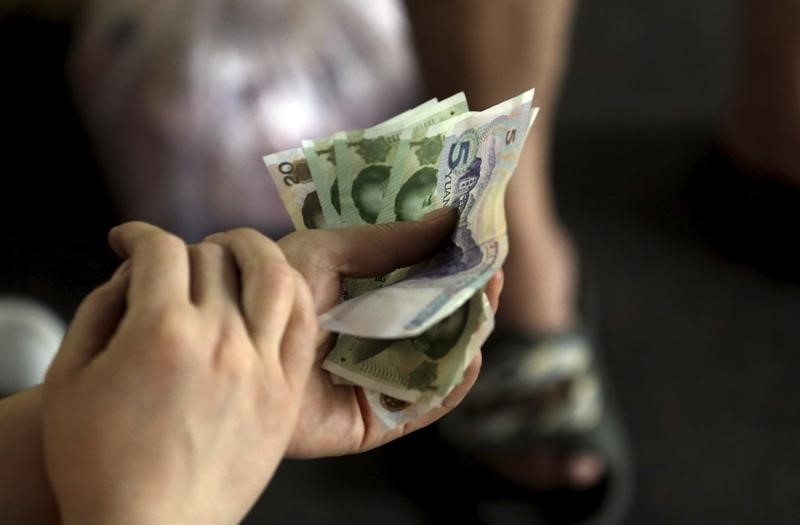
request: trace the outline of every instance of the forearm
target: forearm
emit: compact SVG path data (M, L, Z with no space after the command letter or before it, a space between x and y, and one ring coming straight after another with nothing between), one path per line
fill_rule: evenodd
M128 513L124 520L114 516L113 509L107 509L99 504L85 511L67 513L72 515L61 516L45 470L42 436L42 385L0 400L0 487L0 521L22 525L52 525L58 523L65 525L81 525L166 523L170 521L153 519ZM155 511L143 504L136 511Z
M58 522L58 510L45 471L42 442L41 414L42 410L42 387L39 386L0 400L0 477L0 508L5 522L21 524L52 524Z

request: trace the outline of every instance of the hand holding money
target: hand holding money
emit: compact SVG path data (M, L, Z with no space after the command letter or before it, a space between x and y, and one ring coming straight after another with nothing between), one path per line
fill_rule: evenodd
M277 242L293 267L297 268L310 285L317 311L326 311L340 300L343 277L363 277L383 275L401 266L407 266L430 257L452 231L457 216L451 212L417 221L389 224L379 227L372 225L338 229L296 232ZM369 410L363 389L352 385L337 385L330 381L329 373L320 366L336 340L328 333L323 334L312 375L305 392L298 422L287 452L289 456L305 458L337 455L360 452L379 446L436 420L458 404L474 383L480 366L479 354L474 357L464 373L464 378L439 407L405 427L389 429ZM499 274L491 280L486 292L492 305L496 308L503 277Z
M460 215L451 236L431 259L370 279L345 279L344 301L321 315L322 326L341 335L322 365L338 384L361 386L374 415L389 429L416 420L441 404L458 384L493 326L493 315L482 288L500 268L508 251L503 195L537 111L532 105L532 90L479 113L469 113L463 93L441 102L431 101L370 129L336 133L333 137L304 141L301 147L267 156L264 162L297 229L332 229L359 224L380 224L416 220L441 207L455 207ZM375 238L376 248L390 251Z

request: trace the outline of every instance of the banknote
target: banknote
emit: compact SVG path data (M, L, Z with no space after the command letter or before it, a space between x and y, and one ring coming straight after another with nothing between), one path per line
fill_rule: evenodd
M413 421L439 405L463 378L463 374L493 326L493 316L481 287L501 264L508 250L503 205L505 188L535 114L531 91L481 113L469 113L462 93L440 102L432 100L368 129L337 133L333 136L304 142L302 147L266 156L264 162L297 229L331 228L375 222L414 220L439 207L450 206L459 209L458 227L442 251L430 261L371 279L345 279L344 302L320 318L325 327L341 333L322 366L331 372L335 383L361 386L375 418L389 429Z
M432 193L443 206L451 206L460 210L458 224L447 246L431 260L413 269L408 278L394 284L376 289L342 303L320 317L321 325L332 331L367 338L404 338L419 335L455 311L473 296L502 265L508 250L504 206L504 191L514 169L536 110L531 106L533 90L482 112L446 121L428 128L425 139L441 141L436 166L437 180L426 180L427 189L415 191ZM426 199L415 198L424 205Z
M336 228L343 226L340 203L336 167L336 158L332 137L326 137L312 140L302 140L302 147L316 190L327 227Z
M479 290L471 300L463 305L449 316L418 336L411 338L392 340L358 338L346 335L339 336L347 344L338 344L328 355L323 364L323 368L350 382L387 396L394 400L410 403L430 403L434 400L441 400L460 382L464 371L475 355L491 327L493 316L485 294Z
M405 111L386 120L376 126L388 126L417 119L417 115L427 110L438 102L438 98L432 98L422 103L415 107Z
M339 183L342 220L349 225L376 223L382 205L385 189L389 181L401 134L405 129L420 130L467 112L467 100L462 92L442 101L410 114L407 118L365 129L346 132L339 132L334 135L334 146L336 161L337 179Z
M326 222L305 152L301 147L288 150L265 156L264 161L268 171L278 190L281 199L297 230L335 227ZM390 413L386 408L402 403L411 407L399 413L390 412L398 420L400 414L404 414L406 418L412 418L411 410L427 411L423 407L397 401L383 394L364 389L374 412L378 415L378 419L388 425L389 418L380 415ZM376 126L376 129L394 129L425 117L436 105L437 100L433 99ZM349 280L354 283L350 293L359 294L360 288L371 289L386 282L391 283L404 277L403 272L395 272L394 276L371 279ZM317 141L313 146L312 158L327 154L325 141ZM335 183L329 195L334 210L338 212L338 206L335 200ZM335 384L354 384L341 377L333 375ZM312 146L307 143L307 149ZM318 161L315 166L319 169Z
M337 161L337 178L339 182L342 222L348 225L375 223L384 198L383 193L394 167L396 148L401 133L406 129L423 131L432 125L465 113L468 107L464 93L458 93L440 102L419 106L404 119L388 121L371 128L347 132L340 132L334 135L334 145ZM349 298L356 297L367 291L404 279L408 270L400 269L387 276L364 279L345 279L345 287Z
M320 228L334 228L325 222L318 193L303 148L292 148L287 150L268 155L262 158L296 230ZM439 102L434 98L397 115L375 126L384 127L402 124L416 120ZM330 191L328 200L333 201L337 191ZM334 210L338 208L338 204L331 202Z
M466 325L464 334L469 336L469 341L461 347L455 347L446 358L453 364L460 359L459 369L454 371L449 378L443 377L447 372L447 367L443 366L441 372L443 376L441 380L449 380L451 385L443 390L443 394L426 393L421 395L414 404L388 395L377 389L364 388L365 396L373 413L383 426L391 429L417 420L431 410L440 407L444 399L462 382L464 373L467 367L472 361L494 328L494 320L488 300L484 293L480 291L482 314L476 326Z
M333 228L325 222L320 202L303 150L300 147L264 156L263 160L296 230L323 228Z
M441 195L437 194L438 180L438 162L443 146L443 137L439 135L427 136L428 128L413 130L407 129L402 132L396 157L397 161L393 166L391 176L386 188L377 223L416 220L429 212L442 207Z

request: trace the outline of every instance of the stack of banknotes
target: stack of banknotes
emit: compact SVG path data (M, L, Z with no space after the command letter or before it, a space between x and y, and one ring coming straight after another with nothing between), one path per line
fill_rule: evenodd
M346 279L343 302L320 317L321 326L340 335L323 365L337 383L362 386L374 414L385 426L393 427L412 421L434 408L461 382L464 372L494 326L493 316L483 289L490 277L500 268L509 250L503 196L538 109L532 106L533 89L482 112L470 112L463 92L440 102L434 99L368 129L339 132L330 137L302 141L302 146L263 157L268 170L296 229L333 228L419 219L440 207L455 207L460 217L450 238L432 259L371 279Z

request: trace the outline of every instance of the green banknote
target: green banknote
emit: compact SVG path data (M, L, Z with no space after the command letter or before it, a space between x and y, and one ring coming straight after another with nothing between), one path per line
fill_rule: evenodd
M339 182L343 223L349 225L375 223L383 203L385 189L391 181L390 177L396 165L396 152L401 133L405 130L415 130L423 132L430 126L465 113L468 108L466 98L462 92L437 103L420 106L412 112L407 112L406 118L386 122L372 128L347 132L341 132L334 135L334 145L337 161L337 178ZM368 291L397 282L406 277L407 269L400 269L387 276L365 279L345 279L348 298L356 297Z
M325 220L316 188L304 152L300 147L265 156L263 160L296 230L322 228L333 228Z
M379 223L412 220L417 220L429 212L442 207L441 199L436 192L438 185L438 161L443 145L443 137L439 135L427 136L427 128L418 130L404 130L398 148L397 159L385 192L378 219Z
M384 192L389 182L396 155L401 133L405 130L423 130L433 125L467 112L467 102L462 92L447 99L415 112L402 120L383 124L368 129L345 132L340 132L334 135L334 147L337 160L336 164L342 207L342 220L349 225L376 223L384 198Z
M433 98L417 106L392 117L389 119L378 124L377 126L389 126L397 124L401 124L417 119L420 114L429 110L433 106L438 103L438 98Z
M480 113L469 113L462 93L441 102L431 100L372 128L338 133L333 136L304 142L301 147L266 156L264 162L297 229L327 228L418 219L438 207L449 206L459 209L459 222L450 240L433 260L374 279L345 279L345 301L320 318L322 325L341 335L322 365L333 374L335 384L360 385L376 418L390 428L412 421L434 408L462 381L464 371L493 327L493 316L482 287L502 263L508 248L503 203L504 192L535 114L530 91Z
M444 393L440 395L429 391L421 394L414 403L402 400L383 393L376 389L365 388L365 396L376 418L386 427L393 428L416 420L431 410L440 407L444 400L463 379L464 372L482 346L494 327L494 318L487 297L481 292L481 302L482 314L475 327L469 324L464 328L463 335L470 334L470 339L463 344L457 346L448 352L446 356L439 360L443 365L437 365L437 379L433 383L448 381L452 386L442 389ZM454 371L453 366L458 366Z
M332 136L318 139L302 141L302 147L316 190L327 227L332 228L337 228L344 225L341 215L341 211L336 166L336 156Z
M304 150L299 147L267 155L263 159L268 172L291 219L295 229L335 228L338 224L326 222L316 184L323 176L315 145L311 143L314 148L314 164L317 171L317 181L313 177ZM438 100L433 98L378 125L387 126L409 122L418 118L437 104ZM325 200L334 210L328 210L329 217L339 210L338 197L338 182L328 183L319 185L328 189ZM322 155L329 155L325 148L326 144L320 144Z
M483 293L478 293L453 314L417 337L397 340L361 339L344 335L340 337L340 343L327 355L322 367L350 382L402 401L415 403L444 398L461 380L464 371L480 346L475 344L476 327L490 321L492 317Z
M420 334L452 313L472 297L502 265L508 250L504 203L505 192L536 111L531 105L534 92L530 91L483 112L458 117L430 127L420 148L430 147L430 155L407 155L399 161L405 180L399 187L393 203L384 203L383 209L393 206L396 220L406 213L412 218L415 206L419 208L450 206L459 209L459 221L449 243L434 259L417 268L409 277L399 282L370 291L343 303L321 316L320 323L331 331L369 338L405 338ZM399 203L398 198L416 176L423 180L414 182L405 203ZM430 162L435 153L436 163ZM392 316L383 315L391 310Z

